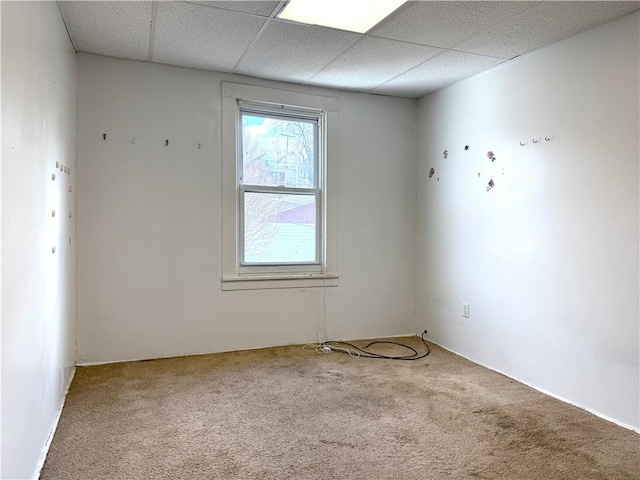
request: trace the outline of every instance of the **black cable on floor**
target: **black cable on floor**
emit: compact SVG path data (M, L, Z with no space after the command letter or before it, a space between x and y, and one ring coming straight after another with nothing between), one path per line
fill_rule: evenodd
M408 360L406 361L418 360L426 357L430 353L430 349L425 339L428 332L425 329L421 336L422 341L426 348L426 352L420 355L417 350L410 346L396 342L390 341L374 341L362 348L345 341L328 341L321 344L321 346L334 347L342 347L346 345L349 348L358 352L359 357L380 359L397 360ZM366 350L374 345L390 345L399 346L409 350L413 353L409 355L392 356L390 355L385 355ZM336 349L331 351L346 353L349 354L348 350Z

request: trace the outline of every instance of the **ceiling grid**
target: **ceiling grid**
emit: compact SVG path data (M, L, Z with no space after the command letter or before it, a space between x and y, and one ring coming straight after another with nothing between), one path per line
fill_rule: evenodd
M142 1L122 2L100 1L62 1L58 4L73 44L77 51L186 67L247 75L266 79L387 95L417 98L512 59L603 23L637 11L640 5L638 1L409 1L363 35L351 32L281 20L276 17L285 5L286 1L207 1L188 1Z

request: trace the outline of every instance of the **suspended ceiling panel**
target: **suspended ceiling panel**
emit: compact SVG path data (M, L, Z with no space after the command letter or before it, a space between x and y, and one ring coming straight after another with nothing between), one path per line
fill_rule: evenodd
M252 41L266 22L265 18L247 15L228 10L209 8L194 4L186 4L171 2L159 2L157 8L153 48L150 60L155 62L220 71L230 71L239 60Z
M317 85L360 90L370 90L390 80L427 60L443 50L436 48L374 37L363 37L359 42L311 79L310 83Z
M224 72L236 73L274 80L417 98L521 55L568 37L579 32L638 10L640 2L510 1L409 1L365 35L321 27L304 25L275 19L285 1L118 1L87 1L57 2L76 51Z
M360 38L359 34L320 27L296 24L272 19L258 39L248 50L235 72L254 76L286 81L305 82L339 55Z
M147 60L149 51L152 9L152 2L110 2L91 1L87 2L59 2L60 9L71 38L76 50L116 57L140 60Z
M507 59L515 57L545 46L610 20L624 16L638 9L638 2L568 2L541 2L526 11L475 36L457 45L455 49Z
M476 1L458 2L449 1L431 2L418 2L409 3L371 32L372 35L426 45L442 47L450 47L486 29L487 25L495 25L535 5L538 2L480 2Z
M458 81L489 69L504 61L500 59L455 51L446 51L437 56L376 89L374 93L412 97L420 97L424 91L435 91Z
M280 3L281 2L276 1L203 1L191 0L192 2L207 6L221 8L239 12L268 17L274 12Z

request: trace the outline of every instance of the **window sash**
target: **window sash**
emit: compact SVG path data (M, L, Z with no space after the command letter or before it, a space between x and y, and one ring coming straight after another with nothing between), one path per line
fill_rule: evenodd
M239 189L239 214L238 218L239 228L239 258L241 267L254 266L278 266L307 265L315 265L320 266L323 262L322 254L323 250L321 240L323 236L322 219L321 215L322 209L322 203L321 192L316 189L295 189L295 192L286 189L268 188L254 188L250 187L246 188L244 186ZM245 260L245 240L244 236L245 228L245 193L293 195L305 195L314 198L315 206L315 245L314 260L305 262L298 261L294 262L249 262Z
M237 148L238 156L237 181L238 185L243 185L244 161L243 115L248 114L265 118L271 118L289 121L299 120L306 123L312 123L314 127L313 150L313 167L314 187L321 189L324 180L322 179L321 157L324 153L321 140L323 133L323 116L321 112L309 113L304 113L291 110L270 109L267 105L262 110L256 107L248 108L239 103L238 127L238 144Z

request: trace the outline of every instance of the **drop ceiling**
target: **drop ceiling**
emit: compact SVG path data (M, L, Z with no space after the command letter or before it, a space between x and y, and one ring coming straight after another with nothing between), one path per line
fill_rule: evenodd
M417 98L512 59L608 21L624 16L638 10L640 2L594 1L533 2L527 1L409 1L364 35L280 20L275 17L287 2L283 1L235 1L65 1L58 4L76 51L250 76L274 80L403 97Z

